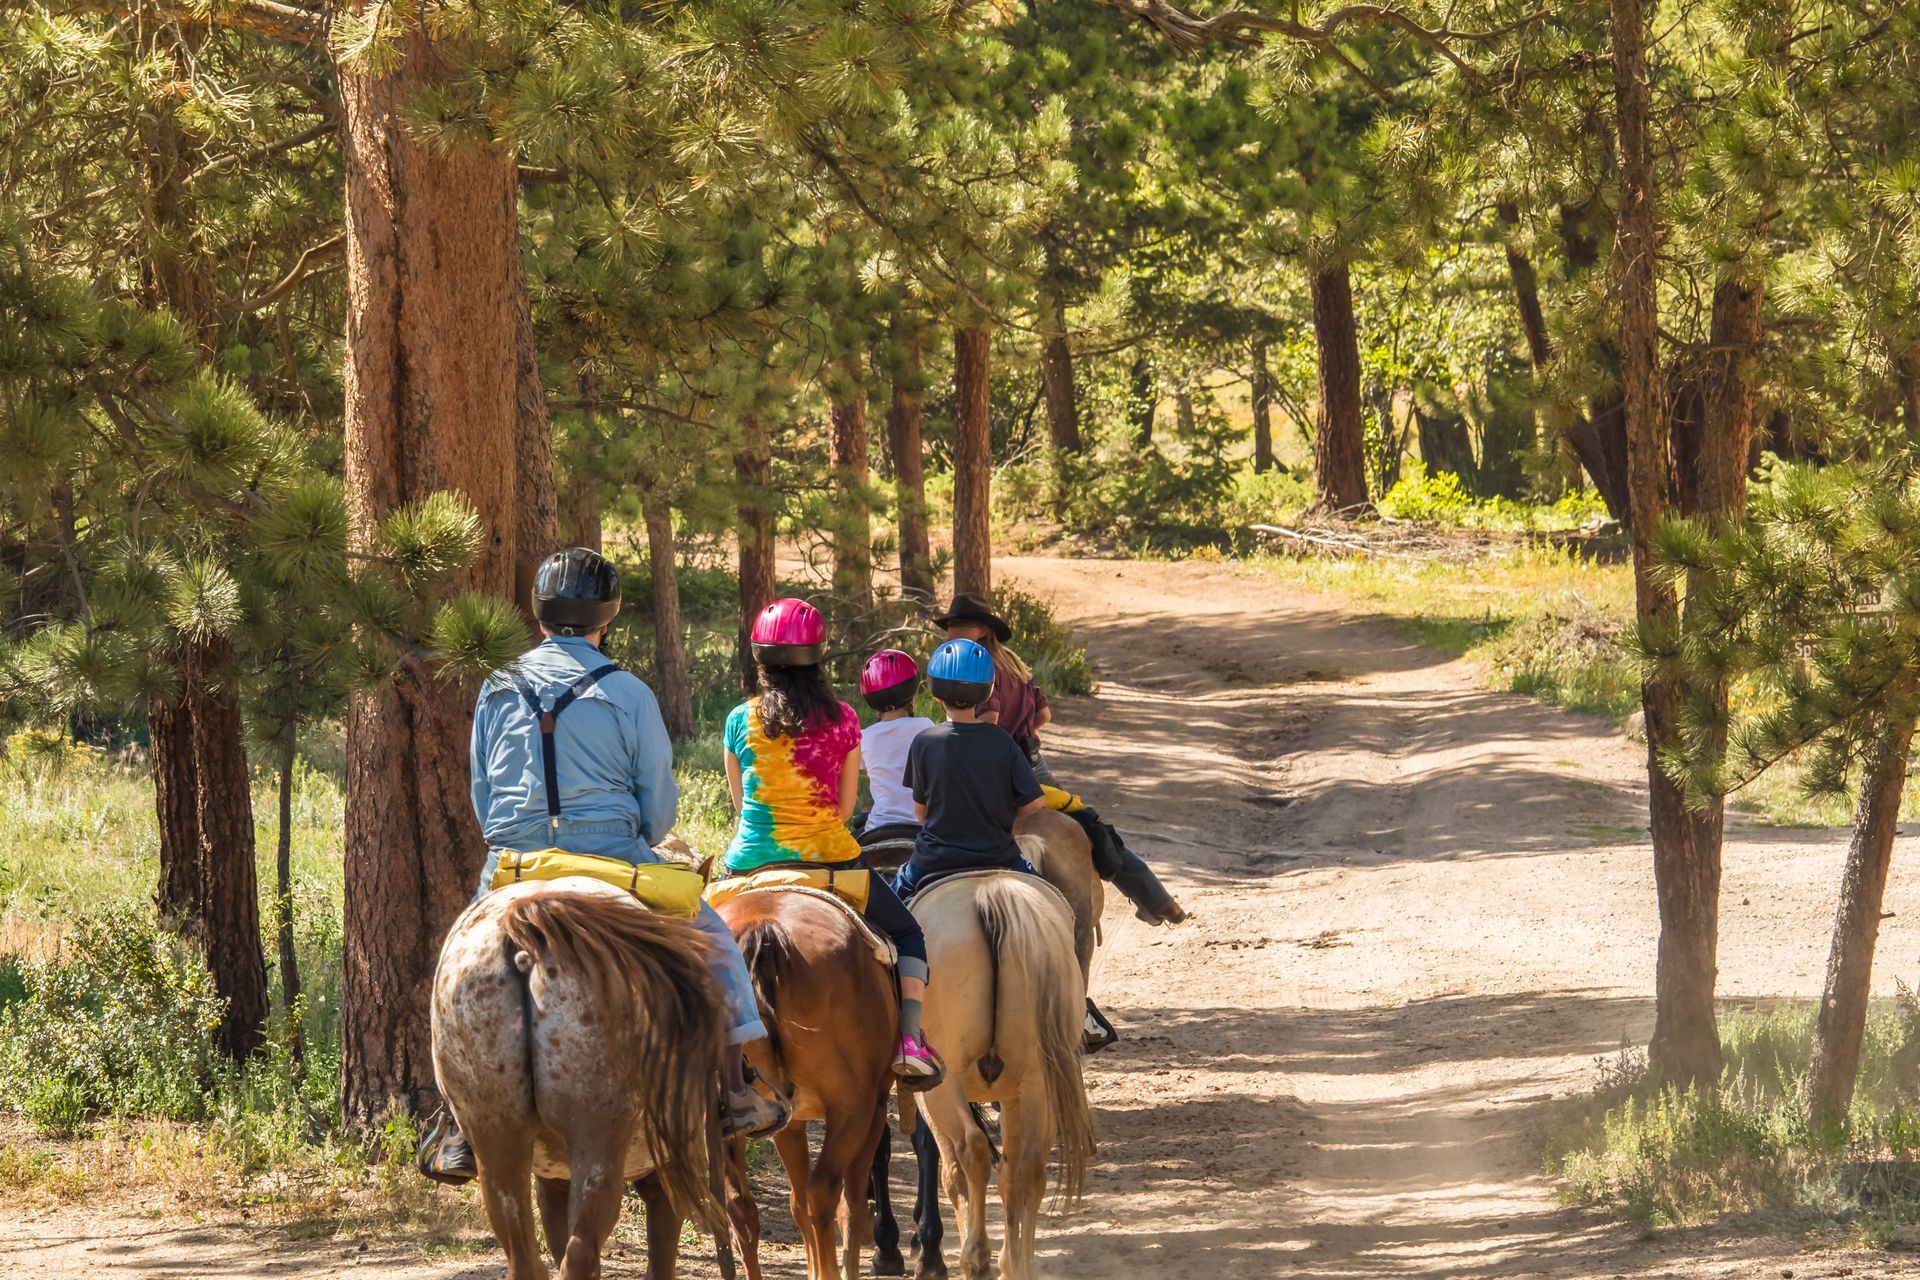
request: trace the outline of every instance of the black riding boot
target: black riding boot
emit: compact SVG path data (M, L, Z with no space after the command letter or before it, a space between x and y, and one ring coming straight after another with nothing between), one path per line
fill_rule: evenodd
M1109 881L1135 906L1138 918L1155 925L1185 921L1187 914L1140 856L1127 847L1115 828L1102 820L1090 806L1068 815L1079 821L1092 843L1094 866L1103 879Z

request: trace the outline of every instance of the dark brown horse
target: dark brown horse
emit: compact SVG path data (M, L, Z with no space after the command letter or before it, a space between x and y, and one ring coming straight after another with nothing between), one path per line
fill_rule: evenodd
M884 1130L893 1054L898 1038L898 1011L892 975L876 956L871 940L837 905L812 892L769 890L742 893L717 908L739 939L770 1034L771 1060L753 1062L754 1068L793 1099L793 1118L773 1139L789 1179L792 1210L806 1250L809 1280L853 1280L861 1274L860 1257L872 1229L865 1180ZM727 1211L749 1280L759 1280L759 1214L745 1179L744 1143L734 1143L727 1165ZM819 1156L810 1160L805 1124L810 1120L825 1121Z

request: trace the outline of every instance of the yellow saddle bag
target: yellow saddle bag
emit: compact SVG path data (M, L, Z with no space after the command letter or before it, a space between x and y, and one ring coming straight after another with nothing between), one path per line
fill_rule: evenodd
M700 871L670 863L633 864L616 858L579 854L551 848L531 852L504 851L489 888L497 889L522 881L547 881L572 876L582 876L610 884L627 891L651 910L688 920L697 916L706 882Z
M869 898L871 872L865 868L837 868L799 863L789 863L769 866L716 880L706 888L706 900L716 907L743 893L758 889L788 887L810 887L834 893L864 916Z

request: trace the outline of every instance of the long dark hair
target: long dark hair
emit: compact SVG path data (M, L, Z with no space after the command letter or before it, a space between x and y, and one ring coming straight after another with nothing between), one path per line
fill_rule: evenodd
M837 721L839 704L820 665L795 666L758 664L760 696L758 702L762 728L771 737L794 737L814 728Z

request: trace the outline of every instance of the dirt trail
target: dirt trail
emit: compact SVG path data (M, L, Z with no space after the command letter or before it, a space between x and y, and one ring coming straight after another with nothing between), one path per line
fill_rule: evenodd
M1554 1098L1587 1087L1599 1059L1649 1031L1655 921L1639 751L1604 724L1485 690L1479 671L1421 648L1396 627L1234 566L1013 559L998 562L1001 580L1052 598L1090 647L1102 680L1097 699L1062 700L1046 746L1058 774L1131 835L1199 919L1176 930L1150 930L1114 901L1092 989L1124 1034L1088 1071L1103 1143L1084 1212L1041 1224L1046 1274L1124 1280L1404 1277L1894 1274L1903 1264L1884 1255L1807 1255L1778 1242L1681 1236L1650 1244L1553 1203L1534 1151L1537 1132ZM436 1263L348 1245L273 1244L234 1226L179 1229L67 1212L35 1215L0 1245L0 1269L13 1276L322 1275L500 1277L497 1254ZM1736 829L1727 852L1721 990L1732 999L1816 994L1843 842L1833 834ZM1897 859L1880 956L1885 987L1920 954L1914 886ZM782 1249L769 1273L801 1275L796 1250ZM762 1197L770 1225L785 1217L777 1192ZM608 1274L640 1274L631 1250Z

